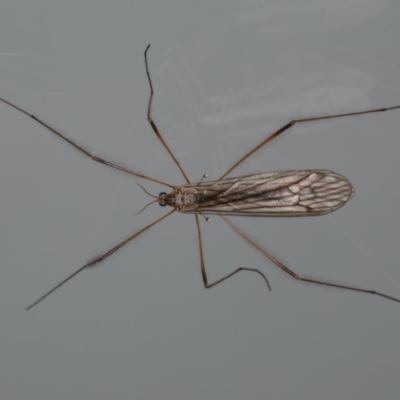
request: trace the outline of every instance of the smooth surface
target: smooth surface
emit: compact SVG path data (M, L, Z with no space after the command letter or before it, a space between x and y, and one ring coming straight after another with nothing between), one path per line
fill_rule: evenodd
M23 308L91 258L109 248L167 211L154 204L134 217L151 200L131 177L95 164L10 107L0 103L0 397L8 400L93 399L322 399L398 399L400 391L400 304L369 296L296 283L249 247L215 216L210 224L201 219L210 282L242 265L263 269L272 285L271 294L260 277L246 272L208 291L202 285L193 215L174 215L95 269L84 272L28 313ZM400 104L400 4L395 1L228 1L206 2L170 1L12 1L3 1L0 17L0 95L28 110L100 155L176 185L184 181L152 132L145 115L149 91L144 70L143 51L150 42L149 60L155 89L154 120L194 183L206 172L215 180L242 154L292 118ZM307 276L363 286L400 297L400 220L399 216L400 176L400 111L305 126L289 131L234 173L241 174L283 169L318 168L333 170L347 177L357 189L354 199L332 215L306 219L232 219L283 263ZM166 188L141 180L146 189L155 195Z

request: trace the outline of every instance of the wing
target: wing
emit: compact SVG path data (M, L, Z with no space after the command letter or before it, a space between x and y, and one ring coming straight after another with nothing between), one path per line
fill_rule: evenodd
M275 172L263 173L225 179L220 181L205 182L198 185L186 185L196 189L198 201L193 208L182 211L190 213L215 214L219 213L227 215L246 216L309 216L329 213L341 207L354 196L354 189L351 183L344 177L334 172L323 170L291 170Z

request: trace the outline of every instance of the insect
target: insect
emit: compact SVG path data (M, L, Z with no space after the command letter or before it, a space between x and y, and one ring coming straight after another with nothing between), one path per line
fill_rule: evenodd
M28 311L82 271L104 260L149 229L176 212L194 214L197 230L201 272L204 288L213 287L242 271L254 272L261 276L270 290L270 284L264 273L255 268L239 267L221 278L211 283L208 282L203 253L202 237L198 215L216 215L228 224L230 228L254 248L295 280L352 291L373 294L400 303L400 299L369 289L302 277L275 258L228 219L227 216L276 217L305 216L315 216L330 213L341 207L353 197L354 189L351 183L344 177L334 172L323 170L296 170L261 173L229 178L226 177L247 159L277 137L294 126L313 121L326 120L359 115L377 113L400 109L400 105L391 107L307 118L294 119L273 133L239 159L218 180L191 183L182 167L162 136L152 117L153 86L149 70L147 54L151 45L147 45L144 54L145 68L150 90L150 94L147 107L147 119L152 129L180 171L186 183L178 187L142 174L94 155L40 119L5 99L0 98L2 102L28 116L79 151L94 161L143 179L163 185L171 189L170 193L161 192L156 198L160 206L170 206L172 210L134 233L114 247L85 264L27 307Z

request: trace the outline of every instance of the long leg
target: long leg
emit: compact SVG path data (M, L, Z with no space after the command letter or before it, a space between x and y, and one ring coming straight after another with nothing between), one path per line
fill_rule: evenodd
M197 227L198 235L198 239L200 258L201 271L203 280L204 288L208 289L215 286L231 277L237 273L241 271L248 271L258 273L265 281L270 291L271 289L269 282L265 275L257 269L242 267L240 267L223 277L212 283L208 283L207 274L206 274L202 242L202 238L199 221L198 214L195 214L196 223Z
M35 121L68 143L80 152L91 159L102 164L110 167L127 173L137 177L141 178L173 188L175 187L167 183L150 177L139 173L131 169L118 165L96 156L92 154L87 150L59 132L59 131L55 129L40 119L25 110L6 100L0 97L0 101L1 101L33 119Z
M372 294L394 301L400 303L400 299L396 298L374 290L367 289L346 285L336 284L314 279L304 278L298 275L292 270L287 267L269 253L247 235L229 220L225 216L218 214L234 231L244 239L252 246L262 254L294 279L300 281L319 285L332 287L336 288L365 293Z
M306 118L298 119L294 119L273 133L254 148L248 152L230 167L218 180L222 180L223 179L248 158L274 139L284 132L288 130L297 124L305 123L315 121L326 120L345 117L367 114L383 112L396 109L400 109L400 105L386 108L384 108L367 110L355 112L346 113L324 116Z
M154 132L174 162L176 164L187 183L189 184L191 183L176 157L172 152L159 131L151 115L151 110L153 97L154 93L151 79L148 66L147 53L150 47L150 43L146 48L144 53L146 72L150 88L150 95L148 105L147 114L147 118Z
M108 258L110 256L124 246L161 221L171 215L175 211L174 209L169 212L138 231L124 240L114 247L101 255L95 258L77 270L62 281L26 308L27 311L32 308L43 300L56 290L62 286L67 282L84 270L88 268L92 267Z

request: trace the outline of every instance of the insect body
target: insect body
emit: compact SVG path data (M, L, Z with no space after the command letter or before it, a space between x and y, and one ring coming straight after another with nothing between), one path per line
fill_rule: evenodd
M200 230L199 215L217 215L233 230L250 245L294 279L300 281L357 292L370 293L400 303L400 299L372 290L344 284L337 284L321 280L301 277L278 260L236 226L227 216L242 216L265 217L314 216L329 213L343 206L354 194L353 186L346 178L334 172L322 170L299 170L261 173L231 178L226 177L242 163L277 137L296 125L314 121L334 119L359 115L385 112L391 110L400 109L400 105L391 107L298 119L294 119L270 135L250 151L246 153L217 180L201 182L195 184L191 183L185 172L158 129L152 117L151 107L154 93L147 60L148 45L144 53L146 72L150 88L150 95L147 110L147 119L152 129L180 171L186 183L180 186L175 186L96 156L40 119L5 99L0 98L2 102L28 116L91 160L140 178L169 187L173 191L168 194L164 192L160 193L157 199L161 206L171 206L172 210L151 223L135 232L117 245L85 264L46 293L28 307L29 310L36 305L75 276L84 270L95 265L104 260L149 229L177 211L194 215L197 230L200 265L204 288L210 288L217 285L241 271L255 272L262 277L270 289L268 278L259 270L254 268L240 267L212 283L208 282L203 253L202 235Z
M238 216L268 217L275 216L309 216L329 213L343 206L354 194L353 186L346 178L334 172L322 170L287 170L289 171L269 172L195 184L181 185L168 195L163 192L159 195L159 205L168 205L183 213L220 214Z

